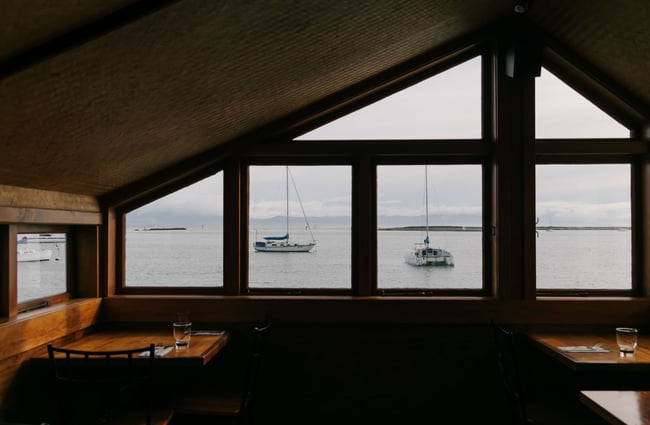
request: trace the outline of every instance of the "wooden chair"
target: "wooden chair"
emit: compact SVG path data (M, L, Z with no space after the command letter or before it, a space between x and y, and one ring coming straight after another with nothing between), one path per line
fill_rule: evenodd
M493 323L492 325L496 345L497 359L499 369L510 405L513 424L522 425L530 424L551 425L579 425L606 424L606 422L580 403L578 397L558 397L550 395L543 397L538 394L532 395L529 390L531 382L527 382L527 363L521 353L521 348L520 334Z
M204 391L189 393L183 393L178 396L173 404L174 411L187 417L200 417L204 420L217 421L227 420L228 422L240 424L252 424L254 420L254 411L257 400L257 385L264 355L264 348L266 337L271 325L266 325L253 327L253 342L245 372L241 391L225 392L221 391L217 392ZM192 419L190 423L195 424L197 419Z
M173 417L173 410L167 408L155 409L151 407L152 395L151 376L155 354L155 345L145 347L118 351L86 351L61 348L48 343L48 352L53 379L53 386L58 404L58 423L65 425L83 424L156 425L168 425ZM140 358L142 352L148 352L148 357Z

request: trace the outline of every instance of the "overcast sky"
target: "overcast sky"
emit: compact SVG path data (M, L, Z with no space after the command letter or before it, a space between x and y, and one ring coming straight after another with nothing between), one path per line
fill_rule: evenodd
M300 140L325 139L413 139L434 138L455 139L480 138L481 123L480 62L477 58L304 135ZM628 165L545 165L537 167L537 214L540 225L581 225L630 226L630 169ZM578 137L597 138L612 137L629 138L629 131L606 115L544 69L541 77L536 79L536 133L539 138ZM479 225L481 212L481 182L479 166L432 166L428 168L429 210L432 224L456 224ZM351 211L351 169L345 166L311 166L307 167L291 167L290 194L291 216L302 216L293 181L307 217L349 216ZM173 216L183 217L189 212L199 215L222 215L222 173L212 177L131 213L128 221L142 225L162 225ZM421 166L402 167L386 166L378 169L378 214L382 216L420 216L424 214L424 172ZM260 167L250 169L251 218L266 218L285 215L285 167Z

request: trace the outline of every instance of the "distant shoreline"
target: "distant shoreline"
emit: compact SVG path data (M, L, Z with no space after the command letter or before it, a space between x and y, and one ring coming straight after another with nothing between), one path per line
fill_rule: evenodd
M146 228L138 229L140 228L133 229L136 231L154 231L173 230L186 230L186 228L184 227L156 227L154 228Z
M600 227L596 226L586 226L582 227L572 226L539 226L535 229L538 231L552 231L575 230L601 230L624 231L631 230L631 227L604 226ZM429 231L482 231L482 226L429 226ZM426 226L402 226L400 227L389 227L379 228L380 231L422 231L426 230Z

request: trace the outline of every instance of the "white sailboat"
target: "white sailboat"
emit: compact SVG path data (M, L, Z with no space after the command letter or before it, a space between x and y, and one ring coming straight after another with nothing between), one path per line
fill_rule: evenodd
M296 188L296 194L305 220L306 226L311 236L311 242L304 243L294 242L290 240L289 231L289 177L290 173L289 168L287 166L285 171L286 177L286 228L285 234L280 236L269 236L263 237L263 240L256 240L253 246L255 251L264 252L309 252L316 244L299 196Z
M428 179L427 166L425 166L425 195L426 235L423 243L416 243L414 247L404 256L406 263L416 266L454 266L454 262L453 255L448 251L442 248L434 248L430 247L429 228L428 195Z

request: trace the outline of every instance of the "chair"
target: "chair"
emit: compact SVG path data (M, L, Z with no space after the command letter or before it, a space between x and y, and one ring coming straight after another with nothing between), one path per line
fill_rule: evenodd
M497 360L499 369L510 405L513 424L568 425L606 424L606 422L580 403L577 398L550 396L543 397L538 394L531 394L529 384L526 380L528 370L520 349L520 334L514 331L508 330L492 322L492 326L496 345Z
M151 407L152 392L151 377L156 347L152 344L148 347L116 351L87 351L62 348L48 344L48 353L53 379L53 387L58 401L58 423L65 425L83 424L158 425L168 425L173 417L173 411L167 408L155 409ZM144 352L148 352L148 358L139 356Z
M257 385L264 355L264 348L266 337L271 326L270 324L253 327L253 342L245 372L241 391L229 392L213 392L201 390L200 392L188 393L183 393L178 396L173 404L174 411L180 414L217 420L226 419L233 423L242 424L252 424L254 420L254 410L257 403Z

